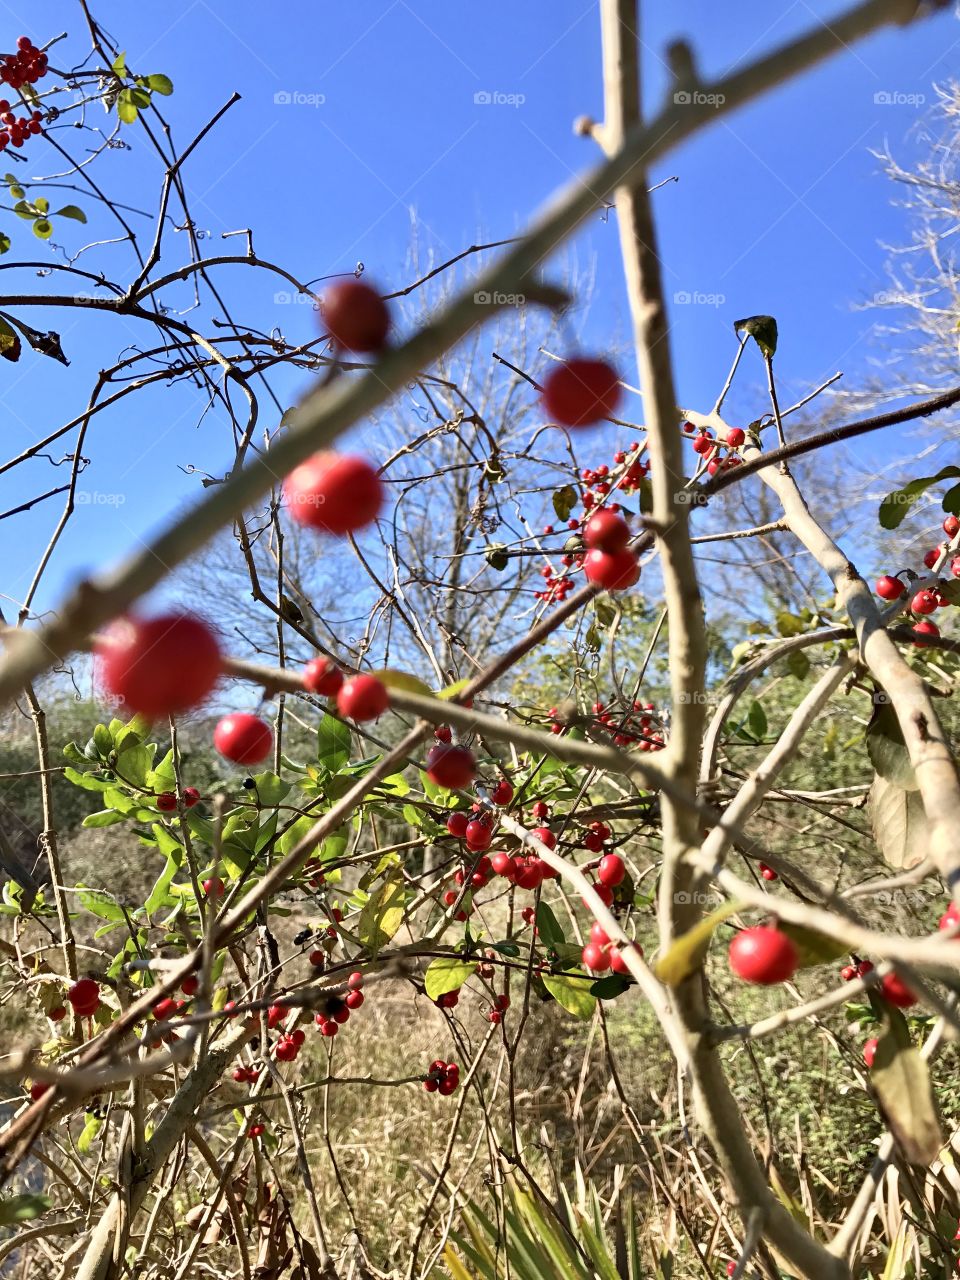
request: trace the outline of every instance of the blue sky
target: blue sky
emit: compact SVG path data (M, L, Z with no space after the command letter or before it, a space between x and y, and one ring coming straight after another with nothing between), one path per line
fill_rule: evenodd
M281 9L172 0L163 5L106 0L93 8L138 72L165 72L176 90L162 105L182 146L236 90L243 95L183 170L187 189L209 254L240 247L221 233L253 226L257 251L306 279L351 269L359 259L385 288L407 284L413 220L421 248L441 260L476 240L514 235L538 205L598 157L592 142L573 136L572 120L601 110L599 17L596 3L555 0L506 6L372 0L350 5L293 0ZM699 408L712 402L733 351L732 320L760 311L777 315L781 329L780 378L799 392L841 368L854 385L879 353L871 316L852 307L885 288L882 241L903 241L910 231L870 150L888 142L905 157L918 145L910 130L933 101L932 84L956 66L960 22L949 12L907 30L881 33L798 82L711 127L658 166L653 178L678 177L656 196L681 400ZM95 419L83 452L93 460L84 480L90 493L123 495L119 504L90 502L79 511L51 566L37 605L50 607L77 574L122 555L197 492L197 480L179 469L192 465L215 472L229 465L229 439L215 414L203 419L196 393L166 388ZM72 365L67 369L27 352L18 366L0 372L5 447L11 455L82 409L96 373L128 343L153 341L140 325L88 313L33 309L16 313L36 327L59 327ZM666 83L661 51L681 34L693 38L703 76L718 75L840 11L835 3L646 4L645 98L654 105ZM575 240L572 254L598 276L585 331L596 348L625 342L625 304L614 223L597 215ZM56 499L0 526L6 600L19 601L59 513ZM279 324L288 337L305 338L316 323L310 308L285 306L245 268L226 269L221 281L236 315L264 330ZM134 129L128 130L132 150L107 153L92 171L116 197L153 214L161 172ZM68 0L42 6L42 29L16 6L4 5L9 46L22 30L40 42L66 29L71 61L87 50L79 12ZM40 460L0 478L0 510L62 482L65 472ZM89 227L60 221L52 239L73 253L91 239L116 233L86 199L67 195L90 211ZM126 245L106 245L78 261L126 282L132 262ZM51 251L8 213L2 226L15 237L5 268L19 253L41 262ZM33 272L5 270L2 292L64 287L67 277L39 282ZM59 167L35 138L17 174L49 174ZM64 128L56 136L77 157L91 144L90 133ZM275 381L282 402L290 404L306 384L292 373ZM163 264L172 269L183 259L182 232L168 234ZM751 413L750 381L733 405ZM153 222L130 215L148 241Z

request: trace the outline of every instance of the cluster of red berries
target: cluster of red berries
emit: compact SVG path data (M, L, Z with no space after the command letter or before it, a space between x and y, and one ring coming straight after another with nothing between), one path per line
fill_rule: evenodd
M562 571L558 574L549 563L540 570L544 580L544 589L534 593L535 597L546 602L562 601L572 588L573 581L567 570L581 567L588 581L599 588L610 591L622 591L635 584L641 574L636 555L630 548L631 531L617 504L612 504L590 516L584 515L583 541L585 550L566 551L561 558ZM583 499L585 508L594 505L592 496L588 490ZM572 518L569 523L571 528L578 529L581 522ZM599 487L608 492L610 486L604 481ZM544 532L553 532L551 525Z
M653 703L643 703L635 699L627 713L616 710L613 703L606 707L602 702L595 702L592 709L596 718L593 722L593 727L612 736L614 744L621 747L635 746L641 751L649 752L662 750L666 746L662 723ZM558 708L550 708L551 722L550 731L555 734L564 732L566 727L557 717Z
M305 1041L305 1032L300 1028L296 1028L291 1031L282 1033L274 1047L274 1054L277 1061L286 1063L291 1062L296 1058Z
M232 1079L238 1083L254 1083L258 1080L261 1073L261 1069L257 1067L253 1067L237 1066L231 1073Z
M11 111L9 102L5 99L0 99L0 122L4 127L0 132L0 151L4 150L10 143L17 148L22 147L27 137L31 135L39 135L42 131L42 125L43 113L36 109L29 118L15 116Z
M692 437L693 450L705 461L708 474L712 476L721 470L727 470L740 465L742 460L739 453L733 452L744 444L746 434L740 427L728 428L724 440L719 440L708 430L702 427L698 430L693 423L683 422L683 431Z
M30 38L25 35L17 38L17 52L0 56L0 81L15 89L21 89L25 83L34 84L48 73L48 55L34 46Z
M591 925L590 940L582 951L581 957L584 967L596 973L601 973L610 970L619 975L627 976L630 972L622 950L618 944L612 941L604 928L597 920ZM639 944L634 942L630 944L630 948L640 959L643 955L643 951Z
M459 1084L460 1070L458 1064L437 1059L432 1062L423 1083L424 1090L430 1093L436 1092L444 1096L448 1096L455 1092Z
M503 1016L510 1006L510 998L505 994L500 994L495 997L493 1006L487 1013L487 1021L493 1024L498 1024L502 1022Z
M917 618L912 629L919 636L940 637L939 627L928 616L950 603L941 592L939 585L915 591L910 601L909 609ZM899 575L884 574L876 582L875 591L882 599L893 602L900 599L908 590L907 585ZM923 557L925 568L933 570L948 552L948 543L943 543L928 550ZM942 528L950 542L960 533L960 518L949 514L943 521ZM953 555L949 562L951 577L960 578L960 555Z
M448 833L458 839L463 839L468 849L475 853L481 853L488 849L493 840L493 816L477 805L474 808L475 816L471 818L466 812L458 811L451 814L446 823Z

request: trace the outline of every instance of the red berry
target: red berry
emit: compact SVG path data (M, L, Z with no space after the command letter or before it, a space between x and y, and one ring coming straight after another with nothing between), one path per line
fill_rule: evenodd
M573 358L560 365L549 374L543 387L543 405L548 416L560 424L571 427L590 425L612 416L619 405L621 392L617 372L606 361L583 358Z
M209 898L214 897L222 897L225 891L225 886L223 881L218 877L212 877L202 882L202 886L206 896Z
M226 759L238 764L249 765L260 763L268 757L273 745L273 732L269 726L252 714L237 713L226 716L219 721L214 732L214 744L217 751Z
M438 742L448 744L451 742L452 734L451 728L446 725L437 725L434 730L434 737Z
M537 819L543 820L549 816L549 807L543 800L538 800L533 804L532 809L533 816Z
M194 787L186 787L183 791L183 801L186 808L191 808L201 801L201 795L198 789Z
M583 838L583 847L589 851L594 853L598 853L602 851L604 844L603 837L597 832L590 832Z
M863 1047L863 1056L865 1064L868 1068L872 1068L874 1061L878 1045L878 1038L871 1038L866 1041Z
M614 554L594 549L588 551L584 559L583 565L586 578L593 584L609 591L621 591L633 586L640 577L640 567L636 555L627 548Z
M350 990L358 990L362 988L364 981L364 975L358 971L354 971L349 976L347 980L347 985Z
M889 973L880 982L880 993L888 1002L900 1008L907 1008L917 1003L918 998L915 994L896 973Z
M500 779L495 785L491 792L491 798L494 803L501 807L509 805L513 797L514 793L512 785L505 779Z
M924 565L929 569L933 568L940 556L941 551L938 546L927 551L923 558Z
M932 638L940 636L939 626L927 619L921 619L912 628L914 634L921 636L928 636ZM923 641L915 641L914 644L918 647L924 647Z
M770 882L775 881L778 877L777 873L770 867L764 863L759 864L760 875L766 880Z
M626 872L625 864L620 856L615 854L608 854L601 860L597 870L597 878L602 886L612 889L616 887L624 880Z
M377 291L362 280L348 279L336 283L326 290L321 301L322 318L327 330L341 348L358 353L376 353L384 347L391 325L389 309Z
M612 947L610 953L611 968L614 972L622 976L630 976L630 970L624 958L624 953L628 948L617 949ZM635 942L628 945L629 949L636 954L639 958L643 958L643 951L639 944Z
M875 584L876 593L883 599L892 601L898 599L906 589L905 585L899 578L888 575L882 575Z
M326 966L326 954L323 950L315 949L310 952L308 956L308 961L311 966L322 969Z
M389 694L386 686L375 676L368 674L360 674L347 679L337 695L337 707L342 716L359 721L373 720L379 717L389 707Z
M585 967L597 972L604 972L610 967L611 959L608 949L594 943L590 943L582 949L582 961Z
M128 711L152 718L166 717L184 712L200 704L214 688L221 673L220 649L213 631L201 619L182 613L171 613L148 619L123 619L116 622L96 645L99 676L108 692L123 701Z
M531 830L530 834L549 849L552 850L556 847L557 839L553 832L545 827L539 827Z
M791 977L797 969L799 960L797 950L791 938L776 928L769 926L756 926L742 931L732 940L729 950L729 961L731 969L740 977L750 982L765 985L770 985L784 981Z
M513 878L514 870L514 865L512 857L508 853L500 851L494 854L491 859L491 867L495 874L511 879Z
M611 940L602 924L598 921L594 921L591 927L590 936L591 942L601 946L608 946Z
M598 512L590 518L584 529L584 540L586 547L609 553L618 553L626 547L630 539L630 529L624 519L611 511L606 510Z
M373 522L380 510L383 500L383 486L374 467L363 457L321 451L293 470L284 483L284 498L291 517L302 525L339 535L356 532Z
M95 980L88 978L81 978L71 986L67 993L67 999L73 1008L75 1013L80 1016L88 1016L96 1010L100 1003L100 989L98 984Z
M177 806L177 798L175 794L171 792L165 792L157 795L157 807L160 811L167 812L176 810Z
M333 696L338 692L343 683L344 677L342 672L328 657L320 656L307 663L303 672L303 683L306 690L312 693L323 696Z
M851 981L858 976L857 969L854 965L846 965L841 969L840 974L842 981Z
M742 446L745 440L745 433L742 428L734 427L727 430L725 443L730 447L736 448Z
M603 884L595 884L593 887L594 891L600 900L608 907L612 904L614 895L613 889ZM584 905L589 906L584 898Z
M476 767L472 752L463 747L444 744L437 744L428 751L426 759L426 774L436 786L451 790L466 788L476 777Z
M448 818L446 825L448 833L457 838L463 838L466 834L469 821L466 813L459 811L451 814Z
M50 1085L40 1081L36 1081L31 1084L30 1095L32 1100L37 1101L48 1092Z
M514 879L519 888L531 890L536 889L542 882L543 878L540 867L540 860L535 858L519 858L514 860Z
M475 819L468 823L465 834L466 842L469 848L475 852L481 852L489 848L493 836L492 829L485 823Z
M169 997L165 997L157 1001L153 1006L152 1010L154 1018L158 1021L165 1021L177 1011L175 1000Z
M947 537L951 539L955 537L960 531L960 519L955 515L948 515L943 522L943 530Z
M265 1125L261 1123L257 1123L249 1126L247 1133L247 1137L251 1139L256 1139L262 1136L265 1131Z
M931 614L937 609L939 602L937 596L930 590L922 589L915 594L911 601L911 610L915 613L923 615Z
M487 1021L493 1024L499 1024L502 1020L502 1016L501 1012L495 1009L490 1009L487 1014Z
M349 1010L355 1010L361 1007L365 998L363 992L359 990L352 990L347 993L344 1002L346 1006Z
M286 1008L278 1004L272 1004L267 1011L267 1024L270 1029L275 1029L283 1020L288 1012Z
M184 995L188 997L193 997L199 989L199 979L195 976L188 976L181 984L181 990Z
M51 1021L57 1022L63 1019L66 1015L66 1010L64 1006L57 1006L49 1011L48 1016Z

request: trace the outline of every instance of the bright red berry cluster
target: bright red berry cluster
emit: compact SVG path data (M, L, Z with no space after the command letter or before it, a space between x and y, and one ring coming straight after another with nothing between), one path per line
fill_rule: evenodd
M0 81L15 89L21 89L26 83L35 84L48 73L48 55L34 46L30 38L26 36L20 36L17 41L17 52L0 56Z
M940 636L940 629L928 616L951 603L944 593L945 589L944 581L941 577L936 584L918 589L911 597L908 608L915 620L912 629L917 636L935 638ZM948 566L952 578L960 578L960 555L952 554L957 548L952 545L960 534L960 518L949 514L942 523L942 529L948 540L929 549L923 556L923 564L929 571ZM891 602L901 599L909 588L900 575L883 574L875 583L875 592L884 600ZM905 570L909 578L915 577L909 570Z
M716 437L706 428L697 429L694 424L686 421L683 425L683 431L692 438L692 445L694 450L706 464L707 473L712 476L722 470L728 470L739 465L742 460L737 450L742 446L745 440L745 432L740 428L729 428L723 441Z
M630 971L622 950L616 943L612 941L604 928L597 920L591 925L590 940L582 951L581 957L584 967L596 973L600 973L609 970L623 976L628 976ZM629 947L639 958L643 958L643 951L639 944L633 942Z
M28 136L41 134L43 113L36 109L30 117L16 116L11 110L11 105L7 99L0 99L0 122L4 127L0 131L0 152L10 144L18 148L22 147Z
M447 1062L438 1059L431 1063L428 1073L424 1081L424 1089L430 1093L436 1092L444 1096L448 1096L454 1093L459 1083L460 1068L455 1062Z

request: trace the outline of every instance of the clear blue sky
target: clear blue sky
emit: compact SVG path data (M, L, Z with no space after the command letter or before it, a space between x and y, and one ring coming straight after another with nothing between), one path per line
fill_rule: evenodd
M107 0L92 7L140 72L166 72L177 89L162 105L182 146L235 89L243 96L184 169L186 185L210 254L224 251L221 232L252 226L257 250L305 279L351 269L359 259L386 288L404 285L414 210L421 244L442 259L476 240L509 237L541 202L597 157L593 143L573 136L572 120L601 110L599 19L596 3L568 0L496 6L433 0L332 4L295 0L283 6ZM722 302L673 305L673 339L682 402L701 407L712 400L732 354L732 319L762 311L777 315L781 331L780 375L791 389L801 389L842 368L854 384L878 352L870 317L851 306L884 288L882 241L902 240L909 230L870 151L886 142L909 155L915 117L933 104L932 83L956 68L960 22L949 12L907 30L883 33L762 102L722 120L672 156L652 176L680 178L656 195L668 294L718 295ZM199 424L198 395L167 388L95 421L83 452L94 461L83 480L90 492L123 494L123 505L89 504L79 512L51 567L39 605L50 606L79 572L116 558L197 492L197 481L178 469L191 464L214 471L228 466L230 440L214 417ZM90 313L19 312L34 326L59 328L72 363L68 370L27 351L20 365L0 370L5 450L14 453L82 408L98 369L113 361L125 343L154 341L140 326ZM645 97L653 104L665 88L662 49L681 34L693 39L704 76L719 74L841 10L823 0L775 5L749 0L725 7L706 0L668 3L647 4ZM578 259L596 265L598 285L586 330L595 346L624 341L624 304L615 226L597 215L574 243ZM56 499L0 526L5 595L18 601L60 510ZM273 292L240 267L223 287L238 316L264 330L279 324L288 337L307 337L316 322L309 308L275 305ZM153 213L159 173L133 128L132 149L104 156L99 180L120 199ZM8 46L22 29L40 41L67 29L75 57L87 49L78 10L67 0L40 6L3 5ZM63 480L65 472L40 461L0 479L0 510ZM53 239L73 252L109 226L96 216L87 228L60 220ZM41 262L50 251L7 213L2 226L15 237L9 260L25 251ZM108 246L79 260L97 264L126 282L131 260L124 246ZM0 272L0 290L63 288L68 277L38 283L34 273ZM19 172L50 173L57 167L35 139ZM77 156L90 144L90 134L65 129L58 136ZM173 267L185 256L181 234L171 233L164 262ZM305 385L288 375L275 383L288 403ZM134 218L149 241L153 224ZM904 101L923 94L927 108Z

